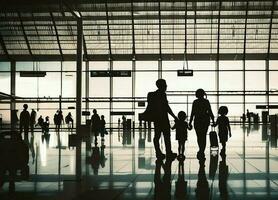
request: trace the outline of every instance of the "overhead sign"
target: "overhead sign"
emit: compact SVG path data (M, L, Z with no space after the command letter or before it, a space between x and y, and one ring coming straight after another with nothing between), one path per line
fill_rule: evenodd
M177 76L193 76L193 70L177 70Z
M136 113L132 111L112 111L111 110L110 115L133 115Z
M256 109L278 109L278 105L256 105Z
M20 77L44 77L46 76L46 72L44 71L21 71L20 73Z
M106 70L93 70L95 71L91 71L91 77L131 77L131 71L129 70L112 70L114 71Z

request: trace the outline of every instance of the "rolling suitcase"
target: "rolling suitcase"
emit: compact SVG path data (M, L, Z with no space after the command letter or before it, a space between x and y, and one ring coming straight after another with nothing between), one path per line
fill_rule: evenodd
M219 145L218 146L218 141L217 134L214 127L213 126L209 134L210 142L210 149L211 153L213 151L218 151Z

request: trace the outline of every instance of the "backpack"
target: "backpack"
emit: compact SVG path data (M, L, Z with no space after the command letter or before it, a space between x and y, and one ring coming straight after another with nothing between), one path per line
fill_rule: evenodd
M154 103L154 97L155 93L154 92L150 92L149 94L148 92L148 98L147 96L148 103L146 109L143 113L139 113L139 121L148 121L153 122L155 118Z

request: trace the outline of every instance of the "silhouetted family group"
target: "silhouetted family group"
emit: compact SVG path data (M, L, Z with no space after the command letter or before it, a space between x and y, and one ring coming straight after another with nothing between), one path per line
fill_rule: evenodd
M154 122L155 133L153 141L156 153L156 157L159 159L170 158L177 158L181 160L185 159L184 153L185 149L185 142L187 139L187 130L192 130L192 122L194 121L193 125L197 136L197 141L199 148L197 155L198 160L204 160L205 156L204 152L206 147L206 137L208 129L210 125L210 120L212 120L212 126L218 126L218 134L222 147L221 154L225 156L226 143L228 139L228 134L231 138L231 132L229 120L227 116L228 110L227 106L221 106L218 111L219 116L215 123L213 113L211 109L210 103L204 90L202 89L198 89L195 94L197 99L193 103L189 123L186 122L187 115L184 111L180 111L177 118L168 104L166 92L167 88L166 80L162 79L158 79L156 82L157 90L153 92L149 92L147 98L148 104L146 110L143 114L143 120ZM168 113L175 119L175 125L171 128L176 130L176 141L177 139L179 144L178 151L179 155L173 153L171 148L170 129L171 127L169 122ZM162 133L163 133L166 150L166 155L162 153L159 142Z

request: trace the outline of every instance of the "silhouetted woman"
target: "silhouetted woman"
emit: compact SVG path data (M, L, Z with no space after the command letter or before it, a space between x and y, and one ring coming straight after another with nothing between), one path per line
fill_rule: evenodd
M200 160L205 158L205 154L204 153L206 146L206 136L210 122L210 119L212 119L214 125L214 116L211 109L210 103L206 98L206 94L204 90L202 89L198 89L195 94L197 98L193 103L192 108L189 125L189 127L192 127L192 122L194 118L194 128L196 132L198 145L199 146L199 150L197 154L197 158Z

